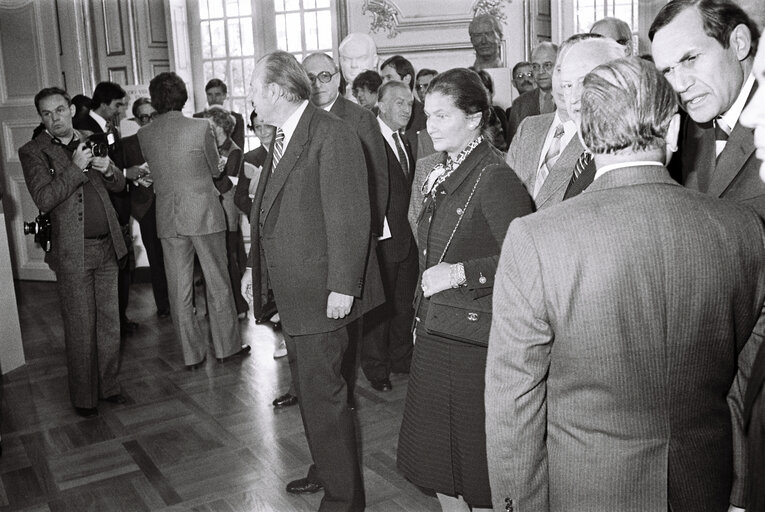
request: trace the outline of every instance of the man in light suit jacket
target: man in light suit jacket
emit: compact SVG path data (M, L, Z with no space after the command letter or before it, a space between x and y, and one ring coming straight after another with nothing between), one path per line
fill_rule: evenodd
M308 76L292 54L278 51L264 56L256 64L250 84L249 100L261 119L278 128L255 193L250 219L252 244L250 255L253 306L257 317L267 300L271 289L281 318L292 376L299 398L299 404L313 463L306 477L289 483L286 491L293 493L325 492L319 510L362 511L365 501L353 416L346 406L347 391L340 367L349 340L348 325L384 301L375 253L370 253L370 203L365 169L364 153L359 139L346 122L310 104L311 86Z
M680 97L680 101L690 117L681 131L678 155L682 169L681 179L684 186L718 197L727 198L749 204L765 219L765 184L759 179L758 171L761 160L755 155L752 129L741 125L738 118L757 87L751 70L759 39L759 31L756 25L739 6L730 0L704 1L674 0L662 8L650 28L649 35L652 41L652 49L657 68L664 73ZM694 56L703 51L705 58L689 60L688 55ZM707 27L717 27L711 33Z
M77 413L84 417L96 416L99 397L115 403L123 403L127 400L121 395L118 380L120 335L117 290L118 262L127 252L117 216L107 193L124 189L126 180L106 155L94 157L85 141L89 133L74 130L72 124L75 108L66 92L58 88L45 88L35 96L35 106L45 128L43 132L19 149L19 157L31 197L40 211L49 214L51 226L51 248L44 258L55 273L64 327L70 399Z
M581 109L583 142L594 154L598 171L594 183L580 196L512 223L504 244L495 285L494 319L489 344L486 380L487 448L494 509L546 511L594 510L699 512L727 510L729 504L740 505L746 482L745 460L741 448L743 396L754 356L763 342L765 291L765 230L756 213L746 206L715 199L677 185L666 171L665 136L677 107L673 89L651 64L634 56L600 66L585 78Z
M558 46L548 42L541 42L532 53L532 71L538 87L528 92L522 94L514 100L511 107L507 110L509 137L511 143L521 123L526 117L554 112L556 106L553 99L552 82L552 75L558 52Z
M183 80L173 72L163 72L151 80L149 90L157 114L152 122L138 131L140 147L154 181L157 227L157 234L162 244L169 291L172 320L183 349L184 362L189 370L199 368L205 360L209 341L208 332L203 332L192 306L194 254L198 256L205 278L209 305L210 325L215 356L220 362L234 355L247 355L251 347L241 345L236 309L226 266L227 260L225 238L226 227L223 208L212 180L222 173L216 143L209 121L184 117L181 111L187 99L187 92Z

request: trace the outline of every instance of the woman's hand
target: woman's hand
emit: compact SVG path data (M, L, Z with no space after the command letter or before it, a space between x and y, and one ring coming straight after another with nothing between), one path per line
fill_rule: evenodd
M423 293L426 298L448 289L452 288L451 277L451 268L452 264L443 262L424 271L422 275L421 284Z

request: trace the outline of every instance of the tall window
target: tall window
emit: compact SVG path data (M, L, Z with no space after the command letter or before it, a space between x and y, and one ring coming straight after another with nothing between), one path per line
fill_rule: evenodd
M638 12L638 0L576 0L575 11L575 33L587 32L595 21L604 17L615 17L624 21L631 27L633 34L637 34L639 21Z
M256 61L264 52L279 49L292 53L300 60L311 52L322 51L332 53L337 46L336 25L334 10L335 0L198 0L198 19L192 19L191 30L199 30L199 41L201 52L191 51L196 76L201 76L201 83L195 83L195 91L199 92L211 78L221 78L228 86L228 97L226 107L239 112L249 124L249 111L246 104L246 98L248 82ZM246 151L260 144L250 131L246 130Z

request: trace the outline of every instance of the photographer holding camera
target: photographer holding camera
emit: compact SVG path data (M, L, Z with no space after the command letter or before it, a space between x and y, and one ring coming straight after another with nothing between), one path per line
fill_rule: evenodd
M93 141L86 141L89 133L74 130L72 120L75 110L68 95L64 90L55 87L41 90L35 97L35 106L45 127L44 131L18 150L26 183L33 200L40 210L50 216L52 247L44 259L55 272L64 325L70 397L77 413L84 417L96 416L99 397L115 404L125 402L118 383L120 331L117 292L118 261L127 251L115 210L107 192L125 189L125 178L107 156L94 156Z

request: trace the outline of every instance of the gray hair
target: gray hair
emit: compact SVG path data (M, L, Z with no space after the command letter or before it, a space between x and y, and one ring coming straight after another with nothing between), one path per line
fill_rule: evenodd
M638 57L617 59L597 67L585 77L581 102L581 123L580 128L582 139L588 148L595 154L617 153L625 150L634 152L659 149L664 149L670 120L677 110L676 94L667 80L652 64Z
M310 98L311 94L311 84L304 69L292 54L282 51L275 51L266 55L259 60L257 65L262 67L263 71L262 78L264 86L273 83L279 85L283 92L285 100L291 103L299 103Z
M483 22L489 23L496 34L497 34L500 40L503 36L503 30L501 25L499 21L496 17L486 13L475 15L471 21L468 28L469 33L474 31L472 30L478 23Z

